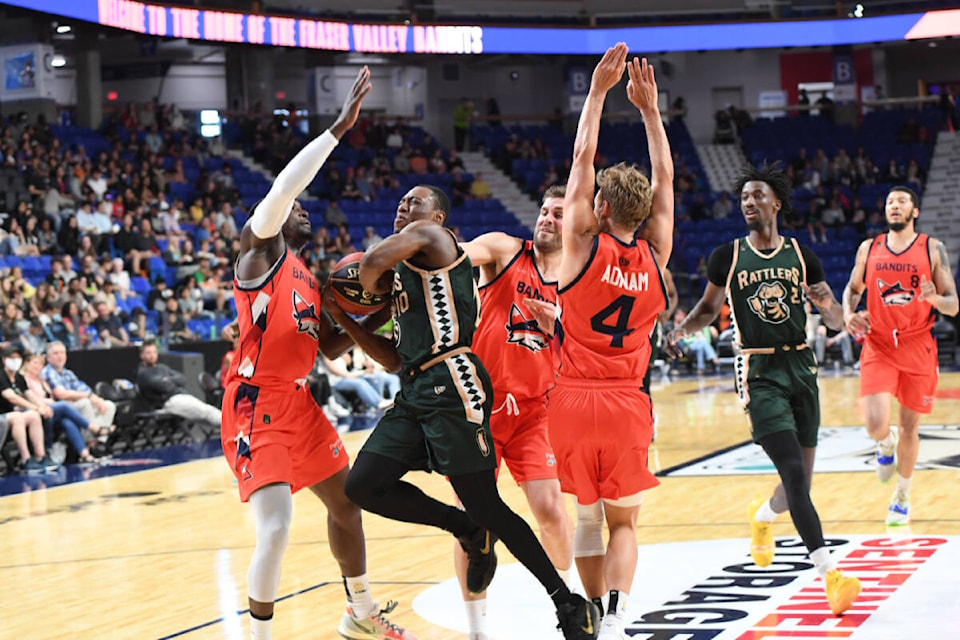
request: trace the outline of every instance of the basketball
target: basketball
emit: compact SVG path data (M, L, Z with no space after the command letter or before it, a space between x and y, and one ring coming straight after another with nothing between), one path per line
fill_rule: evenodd
M337 303L346 313L356 316L366 316L382 309L390 301L390 294L371 294L365 291L359 281L360 262L363 256L363 252L355 252L344 257L337 263L329 279L331 291Z

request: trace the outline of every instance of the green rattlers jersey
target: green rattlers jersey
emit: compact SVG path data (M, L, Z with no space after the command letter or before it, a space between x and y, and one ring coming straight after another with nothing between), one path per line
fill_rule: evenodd
M394 340L405 368L421 363L441 353L460 347L470 347L479 321L479 295L473 275L473 269L468 257L458 246L459 258L443 269L429 271L421 269L405 261L397 265L393 288Z
M764 348L801 345L806 342L806 315L801 284L806 282L807 268L799 247L794 239L782 237L780 247L767 254L758 251L750 243L748 237L734 240L733 259L727 281L727 293L737 337L741 348Z

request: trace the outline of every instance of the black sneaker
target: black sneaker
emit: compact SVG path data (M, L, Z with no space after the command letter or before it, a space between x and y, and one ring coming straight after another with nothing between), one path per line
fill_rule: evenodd
M596 638L599 631L601 619L600 610L594 603L587 600L577 594L573 594L574 600L561 604L557 609L557 615L559 622L558 627L563 633L565 640L587 640Z
M495 535L486 529L480 527L473 535L457 537L461 546L468 556L468 563L466 581L468 589L471 593L481 593L485 591L492 581L497 567L497 557L493 548L497 539Z

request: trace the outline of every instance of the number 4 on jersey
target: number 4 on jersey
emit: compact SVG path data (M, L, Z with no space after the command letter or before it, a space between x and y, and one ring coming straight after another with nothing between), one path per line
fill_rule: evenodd
M610 347L623 348L623 339L635 330L628 327L629 318L635 301L634 297L622 295L591 318L591 326L593 330L599 333L611 336ZM612 325L604 322L616 313L617 315Z

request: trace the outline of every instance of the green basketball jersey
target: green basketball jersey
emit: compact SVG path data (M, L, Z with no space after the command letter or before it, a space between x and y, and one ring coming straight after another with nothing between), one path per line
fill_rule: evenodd
M748 237L734 240L733 260L727 281L727 293L738 341L742 348L764 348L801 345L806 342L806 315L801 284L806 282L806 267L799 246L794 239L782 237L779 248L767 254L757 251L750 243Z
M459 347L470 347L479 319L479 294L473 275L473 268L467 255L458 246L459 259L443 269L429 271L417 267L405 261L397 265L393 289L394 340L404 367L417 365L443 352Z

